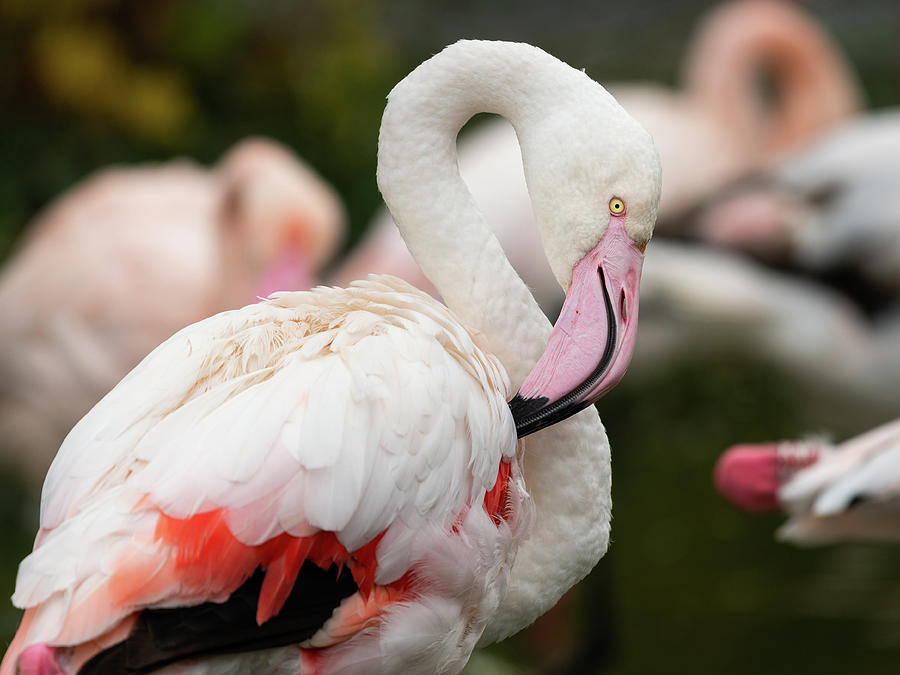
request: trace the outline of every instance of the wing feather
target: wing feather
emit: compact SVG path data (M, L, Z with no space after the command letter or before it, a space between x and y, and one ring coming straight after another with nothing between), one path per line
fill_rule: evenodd
M844 511L857 499L868 499L887 504L893 500L898 500L897 507L900 511L900 444L896 443L885 448L878 454L871 457L854 471L848 472L826 488L816 499L812 512L818 516L833 515Z

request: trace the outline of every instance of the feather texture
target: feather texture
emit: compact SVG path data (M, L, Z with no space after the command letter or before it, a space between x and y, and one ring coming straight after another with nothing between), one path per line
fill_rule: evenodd
M445 531L477 503L494 536L509 498L510 462L515 462L515 429L505 400L510 394L504 367L484 352L443 306L403 282L389 277L373 277L348 289L320 288L310 292L280 294L263 303L218 315L182 330L155 350L76 426L63 445L46 480L39 545L21 565L14 603L35 613L28 641L68 646L103 636L137 609L223 601L260 566L266 569L256 618L261 624L280 610L302 561L348 564L363 592L397 581L422 561L422 531ZM85 545L103 553L73 567L67 563ZM324 534L334 537L332 547L320 552ZM368 558L346 553L369 549ZM383 535L390 547L377 546Z

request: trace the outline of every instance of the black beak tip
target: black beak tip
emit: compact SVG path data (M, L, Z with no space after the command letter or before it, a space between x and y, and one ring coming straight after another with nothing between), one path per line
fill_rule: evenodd
M541 411L545 409L549 400L545 397L526 398L517 393L509 403L509 406L515 422L518 437L520 438L537 430L535 422L539 420Z

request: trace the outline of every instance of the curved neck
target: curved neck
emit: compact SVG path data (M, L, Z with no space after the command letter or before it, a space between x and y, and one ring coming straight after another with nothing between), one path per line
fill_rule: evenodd
M452 46L418 68L391 92L380 132L378 178L382 194L409 248L424 273L466 327L483 335L487 349L499 358L509 373L514 393L546 348L551 326L484 221L459 173L456 155L456 136L465 122L477 112L492 112L506 117L519 132L572 97L582 75L529 45L516 45L525 58L511 60L508 43L502 51L489 42L468 42ZM610 511L610 454L605 432L594 407L524 440L524 472L536 509L534 528L518 549L507 592L481 639L482 645L507 636L527 626L556 603L565 591L587 574L607 549ZM528 163L528 143L522 143L523 162Z
M455 140L460 129L474 114L485 111L505 116L518 130L558 106L572 89L571 77L556 59L529 45L514 45L521 58L510 58L510 44L499 50L492 42L466 42L453 45L417 68L390 92L379 135L378 180L384 199L412 254L424 274L466 327L484 336L486 348L497 356L507 369L515 392L546 346L551 326L510 264L496 238L486 224L459 172ZM527 149L523 143L523 156L527 163Z
M715 12L703 26L686 61L685 84L687 90L720 120L745 136L749 148L758 148L762 153L760 159L795 148L855 112L860 106L859 86L836 45L811 20L787 3L779 2L735 3ZM761 89L762 79L766 74L771 77L774 99L768 104Z

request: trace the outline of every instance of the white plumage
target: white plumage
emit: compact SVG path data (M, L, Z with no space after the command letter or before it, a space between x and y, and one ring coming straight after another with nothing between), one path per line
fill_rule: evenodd
M843 124L810 148L786 158L742 190L736 190L714 203L701 215L699 226L702 235L717 243L748 251L767 261L791 265L808 274L823 275L852 272L857 283L864 282L871 295L887 295L893 299L900 291L900 202L896 189L900 171L900 113L895 109L878 111Z
M479 504L496 480L501 457L512 462L516 445L514 424L505 399L512 395L503 367L479 348L442 305L397 279L381 277L344 288L280 294L277 299L218 315L183 330L157 348L76 426L63 445L46 482L40 547L22 563L14 601L18 606L39 606L34 624L45 627L44 616L69 617L61 633L42 632L35 639L76 643L106 632L133 610L127 605L97 621L90 608L91 592L119 573L134 544L145 542L151 557L165 553L152 543L159 512L176 519L225 508L229 530L243 544L256 545L284 533L299 537L332 530L348 551L355 551L384 531L385 557L379 559L377 585L393 583L430 550L424 543L435 523L450 522L470 504ZM508 561L510 545L499 546L496 537L512 537L513 528L495 528L483 510L464 521L476 530L491 527L490 541L472 543L479 566L492 569ZM67 561L86 545L106 553L80 562L76 574ZM141 604L184 602L166 586L163 596L141 597ZM153 573L171 573L163 564L144 580L149 585Z

